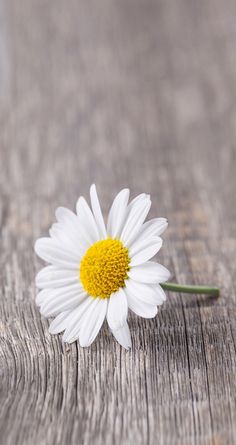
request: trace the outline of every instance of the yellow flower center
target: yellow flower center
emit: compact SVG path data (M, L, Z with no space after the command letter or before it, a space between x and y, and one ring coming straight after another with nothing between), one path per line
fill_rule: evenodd
M81 261L80 266L80 279L84 288L92 297L109 298L112 293L117 291L120 287L124 287L125 281L128 277L127 273L129 270L129 265L130 259L128 253L128 249L124 247L122 243L117 239L108 238L108 239L99 241L92 245L87 251Z

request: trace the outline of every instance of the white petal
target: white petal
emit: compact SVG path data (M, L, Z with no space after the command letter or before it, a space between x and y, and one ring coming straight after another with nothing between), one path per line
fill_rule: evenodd
M82 322L83 322L83 317L87 310L89 306L93 304L94 298L88 296L77 308L73 310L67 324L66 329L62 338L64 342L71 343L78 339L79 338L79 334Z
M135 243L154 236L160 236L168 226L168 222L166 218L154 218L144 223L140 229L138 233L131 246L133 247L134 242Z
M57 334L65 330L68 322L69 316L71 313L71 311L67 311L60 313L51 323L49 327L49 333L52 334Z
M77 293L78 295L86 293L81 283L77 281L76 283L70 284L56 288L46 288L39 292L45 295L44 302L46 302L46 298L49 302L54 296L59 296L64 295L65 297L70 294L75 294Z
M81 239L80 244L75 242L74 238L71 234L70 228L67 228L60 223L54 223L50 229L49 228L49 233L52 239L54 239L57 243L73 253L75 255L80 257L81 259L84 254L87 246Z
M119 290L111 295L109 300L107 314L107 319L109 326L110 327L112 331L118 329L123 326L126 321L128 312L127 298L122 288L119 289Z
M43 303L40 308L40 313L45 317L50 318L48 317L53 317L57 315L61 312L74 309L79 304L78 299L76 295L72 295L74 296L67 297L69 298L66 300L62 298L63 297L57 299L57 301L53 300L51 302Z
M162 304L165 300L166 302L166 295L164 291L160 285L158 284L154 284L156 285L152 285L153 288L155 292L158 296L158 300L161 302L156 304Z
M146 318L152 318L156 316L157 312L157 307L153 305L148 304L136 298L136 296L127 288L125 288L125 292L127 296L128 305L131 310L136 314L139 316Z
M45 317L49 317L57 315L61 312L73 309L81 303L87 297L87 293L81 289L79 285L70 286L53 290L48 290L48 295L46 295L44 300L41 306L40 311Z
M122 242L123 242L125 246L130 246L130 245L138 232L146 217L149 211L151 206L151 202L149 198L145 198L135 202L135 203L132 207L129 213L123 229L120 238Z
M129 189L122 189L118 194L114 200L110 210L109 213L107 227L108 236L109 235L113 238L118 238L123 228L124 223L127 212L127 206L129 198Z
M90 194L91 204L95 220L96 221L99 232L101 238L107 238L107 234L105 225L103 217L101 210L100 204L98 198L95 184L93 184L90 189Z
M162 239L158 237L154 237L156 238L149 238L149 239L134 243L133 248L129 248L129 254L131 258L131 262L130 265L132 266L136 266L147 261L157 254L160 249L162 245Z
M82 248L87 247L91 244L91 241L84 230L77 215L68 209L63 207L58 207L55 213L56 217L59 222L57 225L61 230L66 231L67 234L71 239L74 244L78 250L82 247Z
M112 332L114 336L121 346L122 346L127 349L131 348L131 340L130 331L127 322L125 322L125 323L122 327L115 331L112 331Z
M36 298L36 305L39 306L43 303L48 296L49 295L49 291L48 289L45 289L41 290L41 291L37 293Z
M127 205L125 217L122 226L123 226L120 232L122 232L123 229L127 219L131 211L135 205L139 202L139 203L144 200L150 199L150 195L148 195L144 193L143 193L141 194L140 194L130 201L131 202Z
M89 240L90 244L92 244L96 242L100 239L99 231L92 212L84 197L80 197L77 202L76 208L78 217L80 224L81 230L83 230L84 236Z
M137 202L140 202L145 199L150 198L150 195L144 194L146 193L141 193L132 200L131 201L128 206L128 211L132 209L131 208L135 205L136 205Z
M93 342L97 335L103 323L107 310L107 299L94 298L94 302L90 305L84 315L80 330L79 337L80 345L83 347L89 346Z
M78 268L79 264L80 256L76 257L73 253L67 250L62 247L54 240L50 238L41 238L36 241L35 246L35 251L39 257L47 262L57 266L65 268L74 269Z
M143 239L139 239L138 236L129 248L129 254L130 258L131 258L138 253L147 247L148 247L153 243L157 241L161 242L162 241L161 238L157 237L150 237Z
M84 291L83 290L82 286L78 283L70 285L68 285L63 287L55 288L47 288L42 290L37 294L36 299L36 304L40 306L43 304L45 305L54 299L54 297L60 296L62 295L66 299L68 294L82 293Z
M157 305L161 305L165 300L165 296L163 299L163 294L165 295L163 290L158 284L154 286L155 285L146 284L137 282L131 279L127 279L125 283L127 289L129 293L130 293L137 299L142 301L147 304L156 306Z
M46 288L55 288L69 285L70 284L75 284L79 282L79 271L77 270L61 269L57 267L53 266L48 266L40 270L36 276L36 286L41 289Z
M158 263L152 262L153 261L149 261L139 266L136 266L132 267L128 274L129 277L136 281L146 283L160 283L164 282L168 280L170 276L170 272L163 266Z

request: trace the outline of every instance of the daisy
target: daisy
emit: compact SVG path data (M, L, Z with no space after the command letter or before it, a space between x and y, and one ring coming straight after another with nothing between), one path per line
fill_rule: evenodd
M165 267L151 260L158 252L163 244L160 236L167 227L168 223L165 218L155 218L145 222L147 216L151 206L150 196L144 193L138 196L129 203L129 189L122 189L114 200L109 212L107 224L105 225L98 198L95 185L90 188L91 209L83 197L79 197L76 208L76 214L66 208L60 207L56 210L56 216L57 222L53 224L49 232L50 237L40 238L35 242L35 251L39 257L50 264L42 269L36 276L36 286L41 289L36 298L36 302L40 309L41 314L46 317L55 317L49 328L50 334L57 334L64 331L63 342L73 343L77 339L83 348L93 343L106 317L109 326L116 340L126 349L131 348L131 339L127 319L129 309L139 316L146 318L152 318L156 316L159 306L167 299L160 284L168 280L170 273Z

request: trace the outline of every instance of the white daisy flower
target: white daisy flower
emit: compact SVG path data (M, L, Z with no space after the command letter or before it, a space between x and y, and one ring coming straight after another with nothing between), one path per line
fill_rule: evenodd
M93 342L106 318L111 331L119 343L126 349L131 348L131 340L127 317L129 308L136 314L145 318L155 317L157 313L157 307L165 301L166 297L160 284L168 280L170 273L164 266L150 260L160 250L162 243L160 236L168 224L166 218L156 218L144 223L151 206L150 196L145 194L139 195L129 203L129 189L122 189L114 200L109 213L107 225L105 225L98 198L95 185L91 185L90 193L92 211L83 196L79 198L76 207L77 215L66 208L60 207L56 210L57 221L49 231L50 237L41 238L36 241L35 248L36 254L50 265L42 269L36 276L36 286L41 289L36 298L41 314L47 317L55 317L49 328L50 334L57 334L63 331L63 341L71 343L78 339L82 347L88 346Z

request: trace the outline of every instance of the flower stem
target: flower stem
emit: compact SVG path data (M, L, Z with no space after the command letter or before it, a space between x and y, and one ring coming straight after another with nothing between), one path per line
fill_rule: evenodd
M218 297L220 292L219 289L220 288L204 286L192 285L184 285L173 283L168 282L166 283L162 283L161 286L164 290L166 290L183 293L196 294L205 294L213 296Z

